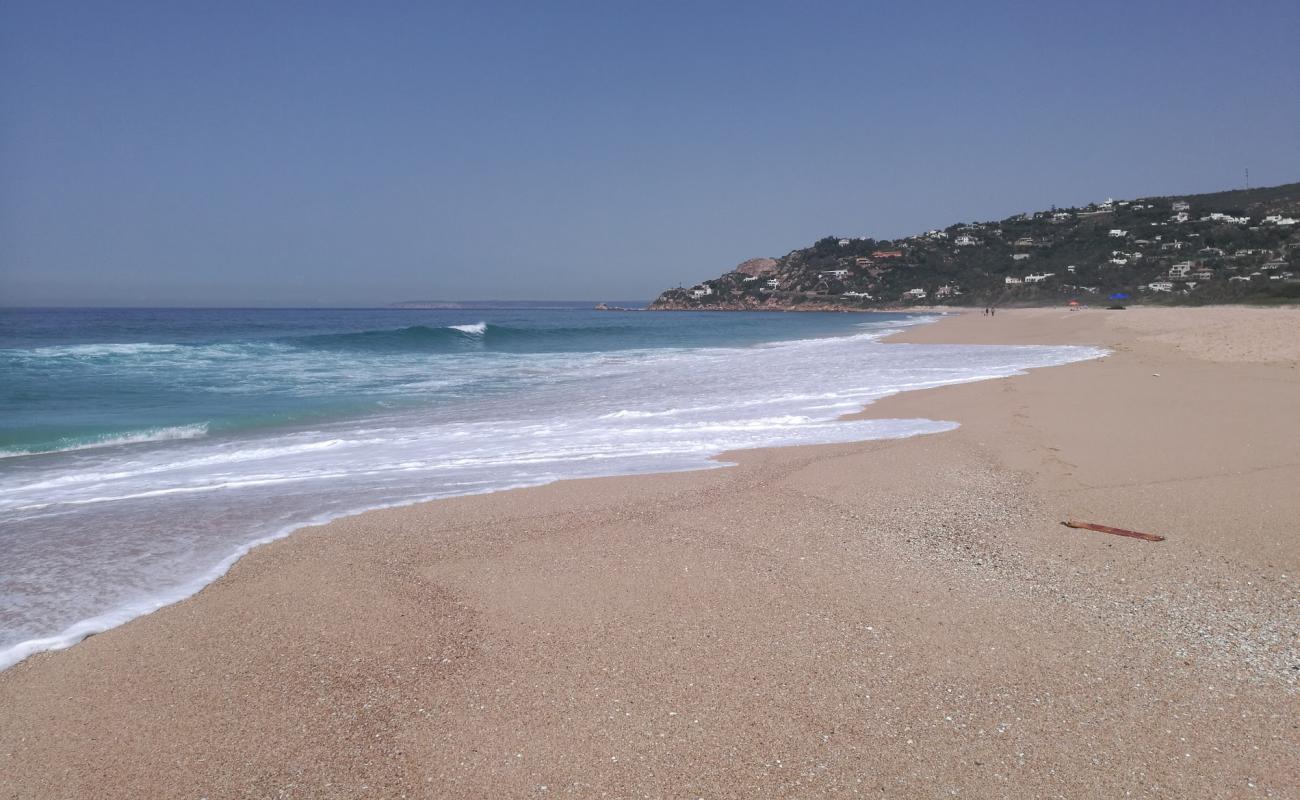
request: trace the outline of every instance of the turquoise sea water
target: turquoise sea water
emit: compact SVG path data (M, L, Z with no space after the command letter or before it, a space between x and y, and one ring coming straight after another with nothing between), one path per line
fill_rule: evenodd
M0 455L61 450L125 440L184 438L346 416L403 406L453 404L520 389L556 375L528 367L529 361L563 365L569 356L593 353L751 344L776 338L816 337L845 330L843 315L782 315L634 314L573 309L465 311L423 310L4 310L0 316Z
M0 310L0 669L36 650L60 647L192 593L224 571L247 548L300 526L368 508L586 476L707 468L719 452L740 448L906 436L950 429L950 422L925 420L837 421L838 416L895 391L994 377L1099 355L1087 347L935 347L881 344L881 333L925 319L906 315L637 312L512 308L461 310Z

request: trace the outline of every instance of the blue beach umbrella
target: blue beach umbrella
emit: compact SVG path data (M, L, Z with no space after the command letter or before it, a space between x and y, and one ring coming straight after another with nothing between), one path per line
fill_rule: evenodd
M1110 294L1109 299L1116 300L1128 299L1129 295L1126 293L1119 292Z

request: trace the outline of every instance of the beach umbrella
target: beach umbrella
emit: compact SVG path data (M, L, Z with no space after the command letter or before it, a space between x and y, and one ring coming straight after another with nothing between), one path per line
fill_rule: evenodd
M1073 306L1077 306L1079 305L1079 301L1075 300L1070 300L1072 301L1069 301L1068 305Z
M1128 299L1129 295L1126 293L1118 292L1110 295L1110 299L1117 300Z

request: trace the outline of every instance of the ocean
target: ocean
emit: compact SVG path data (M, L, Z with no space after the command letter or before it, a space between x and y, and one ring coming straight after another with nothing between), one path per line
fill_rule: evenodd
M1098 357L1102 352L1086 347L932 346L881 343L884 334L930 318L908 314L603 312L572 307L346 310L0 309L0 669L40 650L60 648L195 593L252 547L301 527L363 510L431 499L544 484L558 479L713 468L723 450L903 437L951 430L951 421L912 419L837 421L870 401L896 392L1011 375L1027 369Z

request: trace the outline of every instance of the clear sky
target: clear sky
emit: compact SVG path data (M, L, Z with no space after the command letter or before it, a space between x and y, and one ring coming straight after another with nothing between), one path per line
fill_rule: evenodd
M670 285L713 277L747 257L782 254L827 234L893 237L956 222L1101 199L1238 188L1248 167L1253 186L1300 180L1300 2L618 3L364 2L8 2L0 3L0 305L357 305L412 299L648 299Z

